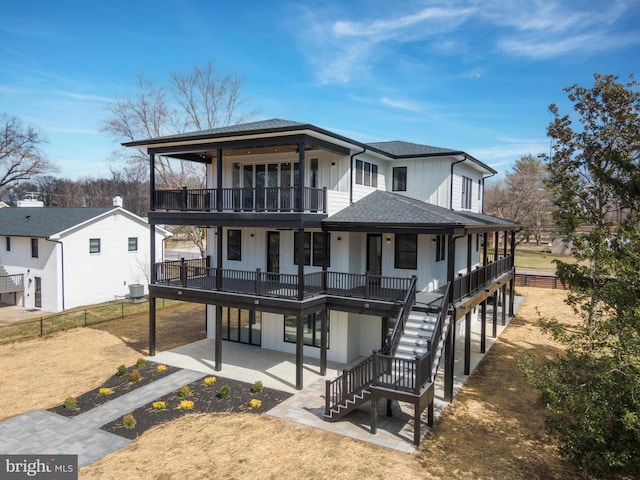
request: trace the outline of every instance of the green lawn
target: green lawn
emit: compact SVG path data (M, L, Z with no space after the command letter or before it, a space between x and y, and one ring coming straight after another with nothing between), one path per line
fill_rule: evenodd
M559 255L551 254L548 247L542 246L524 246L520 245L516 247L515 262L516 270L525 271L535 271L555 273L556 267L554 260L560 260L566 263L575 263L575 259L569 255Z

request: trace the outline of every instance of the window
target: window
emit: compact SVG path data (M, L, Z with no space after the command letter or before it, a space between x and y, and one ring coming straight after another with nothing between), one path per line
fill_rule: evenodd
M356 159L356 176L355 180L356 184L363 184L362 174L363 170L363 161L361 160Z
M323 236L322 232L313 232L313 266L323 266L323 262L325 255ZM328 267L330 264L330 234L326 234L329 236L327 243L327 250L326 261Z
M472 187L473 183L471 178L463 176L462 179L462 205L461 205L463 209L472 209Z
M101 240L98 238L93 238L88 242L90 243L89 248L90 249L89 253L91 254L95 254L100 253L101 249Z
M128 251L132 252L133 251L137 251L138 249L138 238L136 237L129 237L128 240Z
M11 237L6 236L6 250L7 252L11 250Z
M235 261L241 261L241 230L227 230L227 259Z
M321 316L324 312L317 312L312 314L308 315L303 318L303 344L308 346L319 347L321 346ZM296 343L296 330L297 317L292 315L286 315L284 323L284 341L290 343ZM329 348L329 318L327 318L327 348Z
M303 232L304 236L303 246L304 254L304 265L311 265L311 232ZM299 250L298 237L299 233L297 231L294 235L294 264L298 266Z
M38 239L36 238L32 238L31 241L31 257L34 258L38 258Z
M436 262L442 261L445 260L446 256L446 236L444 235L437 235L436 238Z
M404 269L417 269L417 235L413 234L397 234L395 237L395 268Z
M478 185L477 200L480 201L481 199L482 184L482 180L480 179L478 179Z
M304 240L303 244L304 254L304 265L322 266L324 256L323 233L321 232L304 232ZM294 264L298 266L298 245L295 241L294 250ZM327 251L327 265L329 265L330 259L330 251ZM297 237L298 233L295 234Z
M355 183L361 185L376 187L378 183L377 178L378 166L369 162L361 161L363 160L356 159Z
M407 167L394 167L393 169L392 190L395 191L407 191Z

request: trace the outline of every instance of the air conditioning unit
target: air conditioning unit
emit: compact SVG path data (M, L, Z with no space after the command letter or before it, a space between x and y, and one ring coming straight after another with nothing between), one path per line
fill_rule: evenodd
M133 302L138 301L144 298L144 285L140 284L130 284L129 287L129 297Z

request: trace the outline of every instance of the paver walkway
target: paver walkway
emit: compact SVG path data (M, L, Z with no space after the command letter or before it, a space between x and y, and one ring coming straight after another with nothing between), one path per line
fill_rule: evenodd
M115 434L100 430L100 427L144 405L177 389L181 386L195 381L205 376L203 373L190 370L182 370L146 385L72 418L68 418L45 410L37 410L0 422L0 454L78 454L78 467L86 465L131 442Z

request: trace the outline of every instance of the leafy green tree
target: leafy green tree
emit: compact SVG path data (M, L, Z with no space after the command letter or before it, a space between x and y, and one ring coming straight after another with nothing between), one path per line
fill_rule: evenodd
M565 353L536 366L530 358L524 370L541 395L541 400L548 410L547 427L559 440L561 453L587 473L595 476L613 474L640 475L640 312L640 282L637 275L640 262L640 235L638 231L640 206L640 96L637 83L633 77L624 85L614 76L596 74L593 88L586 88L576 85L564 88L573 104L579 125L575 128L569 115L561 116L556 105L549 106L554 118L548 128L548 134L554 141L549 167L549 183L553 192L556 219L571 243L573 255L581 261L573 265L558 261L558 274L563 283L569 286L568 302L583 319L578 325L563 324L554 319L542 319L543 328L565 347Z

